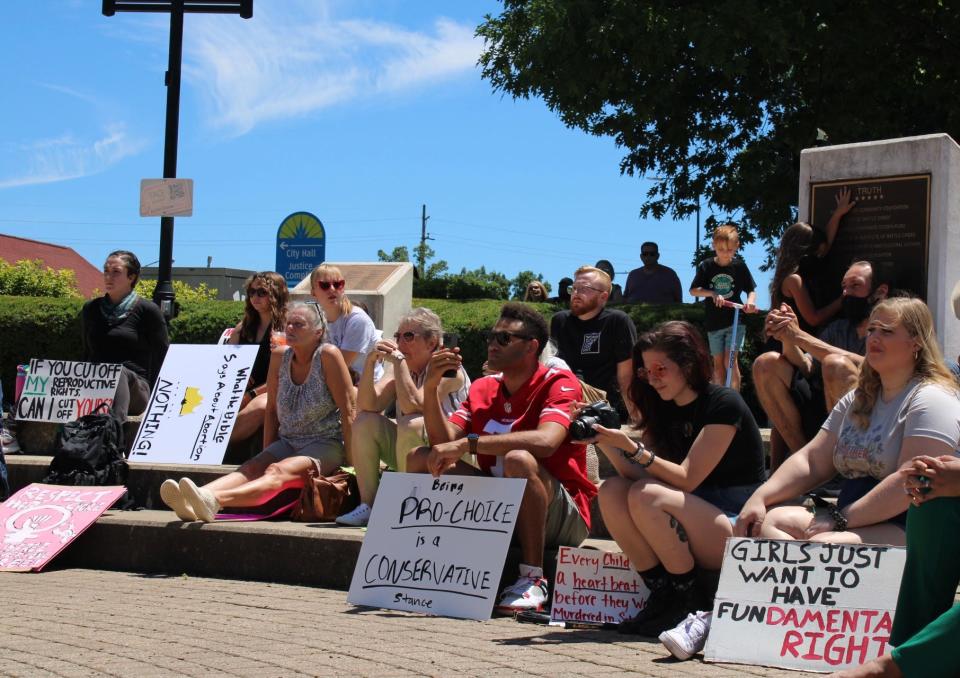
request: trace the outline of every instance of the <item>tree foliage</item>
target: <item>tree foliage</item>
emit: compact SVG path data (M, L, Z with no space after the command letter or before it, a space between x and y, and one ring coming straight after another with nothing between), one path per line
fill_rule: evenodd
M172 284L176 300L181 304L188 304L192 303L217 300L218 289L209 287L203 281L194 287L180 280L173 280ZM137 295L147 299L152 299L156 286L157 281L140 278L136 287Z
M69 269L55 270L45 265L42 260L22 260L12 264L0 259L0 295L43 297L78 298L82 296L78 290L75 272Z
M522 300L525 294L528 284L534 280L542 282L547 292L551 292L551 284L545 280L542 274L527 270L519 272L510 282L510 287L512 298Z
M697 203L765 239L777 238L783 227L795 219L800 150L825 142L836 144L941 132L960 138L960 5L929 0L872 2L868 0L819 0L808 2L777 0L720 0L680 3L663 0L505 0L502 14L488 17L476 32L487 41L479 63L494 88L518 98L541 97L566 125L611 138L626 152L619 169L629 175L658 175L641 209L641 216L684 218L695 212Z

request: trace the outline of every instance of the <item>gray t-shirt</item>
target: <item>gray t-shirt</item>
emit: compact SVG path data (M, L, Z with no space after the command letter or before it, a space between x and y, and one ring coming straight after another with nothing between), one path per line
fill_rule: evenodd
M957 393L934 384L923 384L914 379L889 402L878 399L874 406L867 429L863 430L848 416L856 391L852 391L841 398L831 412L822 428L836 435L837 441L833 454L833 460L838 473L847 478L872 477L879 480L896 471L904 438L917 437L928 438L946 443L956 450L960 443L960 400Z
M341 314L335 321L328 323L327 335L329 341L343 351L355 351L357 355L352 364L347 365L359 375L363 372L367 354L374 349L378 340L377 332L373 322L363 310L354 306L348 314ZM375 381L379 380L383 373L383 367L379 362L375 368Z

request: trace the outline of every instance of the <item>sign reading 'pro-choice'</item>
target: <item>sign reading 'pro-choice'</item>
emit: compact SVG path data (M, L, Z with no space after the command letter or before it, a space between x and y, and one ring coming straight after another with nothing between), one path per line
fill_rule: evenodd
M705 651L705 660L774 666L811 671L831 671L862 664L889 651L888 645L906 552L903 548L874 545L846 545L791 541L739 539L731 538L727 542L718 590L714 605L713 620Z
M112 405L122 369L121 364L102 364L57 360L32 359L24 386L16 405L16 418L22 420L67 423L90 413L102 404Z
M435 478L425 474L386 473L383 477L352 580L347 602L357 604L474 619L490 618L502 570L525 486L525 480L458 476Z

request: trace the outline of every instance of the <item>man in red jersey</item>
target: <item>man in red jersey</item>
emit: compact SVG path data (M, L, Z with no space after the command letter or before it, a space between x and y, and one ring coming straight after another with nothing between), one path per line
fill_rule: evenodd
M585 447L569 441L570 404L581 399L581 387L570 371L547 368L537 360L548 340L547 322L534 308L518 303L508 303L501 309L501 316L487 339L488 369L500 372L472 382L468 398L447 420L441 410L437 390L443 371L459 367L461 360L457 350L442 350L433 356L424 385L424 418L431 447L420 447L408 456L408 472L429 472L435 476L446 473L526 479L526 484L514 532L522 553L519 581L502 592L497 607L499 611L541 610L548 599L548 583L543 574L544 547L577 546L589 535L590 502L597 490L586 474ZM479 471L460 459L467 454L476 454Z

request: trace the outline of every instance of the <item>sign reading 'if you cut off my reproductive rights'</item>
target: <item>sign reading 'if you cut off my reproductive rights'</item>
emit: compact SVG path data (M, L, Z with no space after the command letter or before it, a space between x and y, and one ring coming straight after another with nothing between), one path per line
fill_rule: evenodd
M383 477L351 583L348 603L473 619L489 619L498 591L501 573L523 495L526 480L464 476L443 476L437 479L425 474L386 473Z

